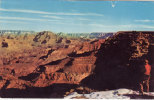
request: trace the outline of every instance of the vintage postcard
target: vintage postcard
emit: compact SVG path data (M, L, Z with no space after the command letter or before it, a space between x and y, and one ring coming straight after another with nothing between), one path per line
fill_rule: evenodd
M54 99L52 98L67 99L154 99L154 0L0 0L0 98L47 98Z

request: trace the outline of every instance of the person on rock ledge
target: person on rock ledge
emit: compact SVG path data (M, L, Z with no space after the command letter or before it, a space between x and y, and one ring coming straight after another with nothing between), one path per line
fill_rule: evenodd
M146 92L149 92L149 82L150 78L151 66L150 67L149 62L146 58L144 66L145 71L143 75L142 74L141 79L139 83L140 87L140 91L141 95L144 95L144 84L146 86L145 89L146 87Z

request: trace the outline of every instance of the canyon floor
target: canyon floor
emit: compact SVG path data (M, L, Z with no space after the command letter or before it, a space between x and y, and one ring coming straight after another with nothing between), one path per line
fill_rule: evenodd
M111 99L115 97L122 91L130 91L126 97L135 98L131 93L138 93L138 81L140 78L140 66L143 62L144 59L148 59L152 67L150 83L150 91L152 94L144 97L136 96L136 98L154 98L153 94L154 90L154 70L153 66L154 58L154 32L124 31L118 32L114 35L105 39L91 39L75 38L59 36L51 32L46 31L35 34L23 34L19 35L11 34L6 34L0 35L0 97L5 98L71 98L79 96L85 98L111 98L104 95L99 94L112 93ZM87 94L84 96L81 94ZM93 95L99 95L97 96L91 96Z

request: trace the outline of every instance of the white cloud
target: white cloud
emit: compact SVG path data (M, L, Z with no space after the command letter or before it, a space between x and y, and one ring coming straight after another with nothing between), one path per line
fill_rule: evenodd
M20 20L33 21L53 21L51 22L55 21L59 21L57 20L53 20L41 19L31 18L19 17L4 17L0 16L0 19L7 19L16 20Z
M64 18L56 16L52 16L44 15L46 16L41 16L47 18L60 19L64 19Z
M148 29L154 29L154 26L146 25L140 25L140 27Z
M18 21L4 21L0 20L0 23L14 23L12 24L17 23L23 24L27 24L29 23Z
M86 21L91 19L77 17L77 18L64 17L55 16L51 16L45 15L46 16L42 16L42 17L54 19L63 20L67 20L68 21L73 20L77 20Z
M31 13L44 14L50 14L48 12L38 11L30 10L26 10L14 9L6 9L0 8L0 11L12 12L16 12L27 13Z
M16 9L6 9L0 8L0 11L11 12L16 12L23 13L27 13L40 14L46 14L50 15L48 14L57 15L70 15L83 16L89 15L94 16L104 16L102 14L92 13L69 13L59 12L53 13L55 12L47 12L34 10L30 10Z
M153 26L151 25L137 25L133 24L125 25L109 25L95 24L89 24L89 25L97 27L108 28L112 28L110 29L114 28L118 29L121 28L119 29L126 28L133 28L134 29L139 28L150 29L154 29L154 24Z
M135 20L135 22L146 22L144 23L149 22L154 22L154 20L144 19L146 20Z
M79 26L84 25L86 24L80 23L81 24L77 23L79 24L75 23L77 24L69 23L65 22L65 23L58 20L54 20L42 19L31 18L23 17L8 17L0 16L0 19L12 20L10 21L5 21L1 20L0 22L7 23L25 23L27 22L15 21L11 21L14 20L18 20L33 21L38 21L51 22L55 22L55 24L65 24L63 25L67 24L76 25L81 25ZM126 25L128 24L124 25L106 25L94 23L90 23L92 24L87 24L85 25L96 27L103 28L107 28L114 29L112 28L119 29L124 29L122 28L126 29L124 28L128 29L129 28L134 29L139 28L150 29L154 29L154 25L146 25L142 24L144 25L140 24L130 24ZM87 20L89 19L80 18L77 20ZM55 16L51 16L56 18L58 17Z
M96 27L111 28L129 28L133 26L131 25L109 25L97 24L88 24Z
M79 18L76 20L80 20L87 21L90 19L83 18Z

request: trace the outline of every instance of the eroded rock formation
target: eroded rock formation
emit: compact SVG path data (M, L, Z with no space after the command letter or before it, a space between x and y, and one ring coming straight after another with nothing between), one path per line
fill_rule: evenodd
M41 32L37 34L33 36L34 35L26 36L17 36L16 38L12 39L4 37L1 37L1 40L5 39L11 45L7 48L0 50L1 54L0 59L0 65L1 87L0 85L1 90L0 95L3 97L21 97L26 95L30 95L30 97L33 97L32 93L31 95L26 91L35 91L35 89L39 91L39 89L46 89L46 87L53 88L54 84L64 84L61 88L62 90L59 89L59 93L61 91L65 91L67 90L65 86L65 84L74 84L72 87L76 84L79 84L81 80L88 76L92 72L95 67L94 63L95 63L96 59L95 55L97 51L100 47L104 40L95 40L91 41L76 39L68 39L61 37L56 36L54 33L48 32ZM12 92L8 94L8 92L12 91L14 90L18 91L13 93ZM18 37L24 37L28 39L24 40ZM12 47L12 42L14 42L14 46L16 46L17 47ZM18 92L20 90L19 94L23 96L17 96ZM55 89L51 89L51 91L58 91ZM27 94L22 93L24 90ZM34 97L38 97L35 94ZM65 90L62 89L65 87ZM54 86L58 86L60 85L56 85ZM35 86L34 90L33 89Z
M122 87L127 88L131 88L136 89L140 71L141 68L139 67L142 63L144 59L148 59L151 65L153 66L154 55L153 53L154 49L154 41L153 37L154 32L132 32L119 32L112 37L108 38L109 39L90 40L60 37L51 32L41 32L35 35L27 35L11 36L12 38L5 36L0 36L0 42L4 40L10 45L6 48L1 48L0 51L0 89L1 89L0 94L1 97L63 97L64 94L74 88L78 91L80 89L77 89L80 85L88 87L87 91L92 91L92 89L98 90L113 89ZM154 76L153 68L152 66L152 71L150 83L151 89L153 92Z

